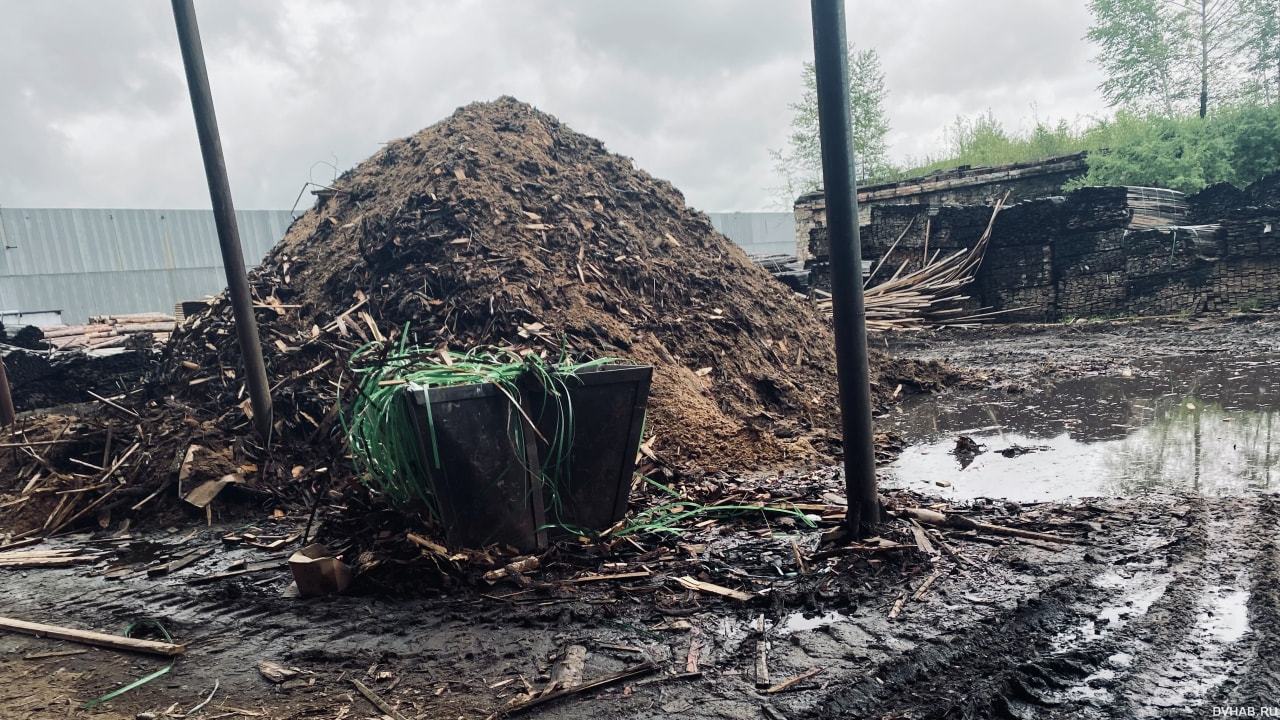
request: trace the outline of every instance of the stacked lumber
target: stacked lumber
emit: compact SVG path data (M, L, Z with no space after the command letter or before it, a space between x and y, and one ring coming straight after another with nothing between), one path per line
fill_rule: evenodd
M1151 228L1185 224L1190 214L1186 196L1181 192L1159 188L1125 186L1127 204L1132 213L1129 224L1130 228Z
M1184 194L1176 191L1159 188L1131 186L1109 186L1105 187L1084 187L1070 193L1064 226L1066 231L1098 231L1121 227L1144 229L1188 224L1190 220L1190 207Z
M972 248L957 250L940 259L941 250L935 250L928 263L916 271L903 274L909 260L904 260L889 279L864 290L866 322L868 330L916 329L931 326L974 326L984 319L998 313L974 313L959 304L970 298L960 293L972 282L990 242L993 226L1008 194L992 208L986 229ZM819 307L829 313L832 302L828 299L818 302ZM894 246L880 260L881 265L892 256ZM872 268L870 279L874 279L881 267Z
M23 568L63 566L96 561L100 555L94 554L87 554L75 549L62 549L58 550L46 550L12 551L0 552L0 568Z
M44 329L44 340L59 350L96 350L124 346L129 336L140 333L150 333L156 342L165 343L175 328L174 316L156 313L139 313L141 314L109 315L92 317L87 324L49 327Z
M782 254L749 254L749 259L755 264L763 268L779 280L795 291L803 293L809 286L810 271L794 256Z
M1219 231L1223 261L1212 266L1212 275L1205 293L1205 309L1211 311L1253 311L1276 308L1280 303L1280 213L1267 216L1223 221Z

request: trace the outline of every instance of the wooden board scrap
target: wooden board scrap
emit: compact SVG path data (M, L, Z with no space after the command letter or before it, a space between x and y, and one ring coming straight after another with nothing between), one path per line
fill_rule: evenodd
M185 645L131 638L127 637L24 621L10 618L0 617L0 630L8 630L33 635L37 637L47 637L121 650L128 650L166 656L172 656L185 653Z
M732 589L706 582L687 576L674 578L680 585L687 589L705 593L718 595L745 602L752 601L757 595L750 593Z

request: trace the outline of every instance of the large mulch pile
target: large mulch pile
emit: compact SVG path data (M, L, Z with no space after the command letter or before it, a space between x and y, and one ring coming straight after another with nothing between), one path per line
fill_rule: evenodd
M78 422L76 431L104 439L106 418L112 418L114 451L99 443L41 446L39 472L67 471L67 484L138 482L131 495L173 483L185 448L194 441L245 474L249 482L282 498L307 499L324 473L343 481L352 477L338 415L339 389L351 386L346 362L354 348L409 332L414 342L458 351L491 344L574 358L623 357L655 366L648 427L652 450L665 462L684 471L744 470L814 459L839 450L834 351L829 325L813 307L752 263L671 185L633 167L631 161L530 106L506 97L471 105L409 138L394 141L320 193L317 205L297 221L251 277L276 410L275 442L264 450L253 434L227 298L221 296L175 331L149 392L121 400L142 416L134 420L115 408ZM939 365L895 360L874 352L872 370L877 402L887 404L902 384L909 391L936 388L955 377ZM13 451L0 458L0 473L25 478L14 483L18 490L31 476L31 453ZM69 447L105 470L135 441L138 449L109 479L70 462ZM76 502L91 502L87 491Z
M656 366L649 423L666 458L717 469L772 463L807 452L807 447L791 451L778 437L816 436L823 442L835 427L834 353L829 325L813 308L748 260L744 252L713 228L707 216L688 207L679 191L527 104L506 98L460 108L452 117L388 146L343 176L287 234L258 270L255 283L268 303L300 307L268 321L268 335L284 332L286 348L305 344L310 327L330 327L338 315L368 298L344 323L348 337L372 338L359 313L366 310L382 334L391 335L407 324L417 341L458 350L481 345L514 345L590 357L621 356ZM234 365L235 346L209 340L199 328L179 336L174 352L205 367ZM900 368L878 353L874 362L880 400L887 400L902 374L914 386L939 382L940 369L908 363ZM298 362L287 354L271 358L276 372L306 370L312 356ZM229 306L221 301L203 318L229 318ZM198 400L216 402L225 396L216 385Z

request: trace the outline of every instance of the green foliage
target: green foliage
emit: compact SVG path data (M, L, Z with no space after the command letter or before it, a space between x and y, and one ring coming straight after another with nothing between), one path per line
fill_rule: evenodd
M884 104L887 93L884 74L876 50L857 51L851 44L848 49L850 85L850 111L857 172L860 180L876 179L893 171L888 159L886 138L890 128ZM797 196L820 189L822 182L821 153L815 68L812 62L805 62L802 69L803 93L801 101L790 105L793 115L787 148L780 150L769 150L777 172L783 185L772 189L782 206L789 208Z
M765 517L772 514L788 518L812 528L817 526L806 514L793 506L743 505L719 504L706 505L680 500L647 509L630 518L622 529L612 534L616 537L646 533L655 534L683 535L691 521L732 518L758 515Z
M1121 112L1114 118L1097 123L1084 134L1088 147L1108 149L1090 154L1088 175L1071 185L1135 185L1161 187L1192 193L1220 181L1243 186L1266 174L1280 170L1280 106L1241 105L1217 112L1204 119L1196 117L1171 118L1157 115L1142 116Z
M1097 61L1108 78L1098 87L1113 106L1139 114L1156 113L1171 117L1194 113L1205 118L1211 109L1250 97L1248 75L1270 77L1276 58L1276 3L1272 0L1090 0L1089 7L1095 21L1085 37L1099 46Z
M1230 131L1231 145L1231 164L1233 168L1232 182L1243 185L1280 169L1280 105L1264 106L1247 106L1239 108L1221 119Z
M1062 119L1055 125L1048 125L1038 120L1030 131L1007 131L989 110L973 118L958 117L944 132L945 150L941 156L930 156L894 173L897 178L912 177L939 170L968 165L973 167L1032 161L1076 153L1090 148L1085 141L1085 134Z

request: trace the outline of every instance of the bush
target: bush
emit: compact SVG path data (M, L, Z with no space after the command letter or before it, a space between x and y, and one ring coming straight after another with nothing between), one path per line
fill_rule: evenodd
M1082 131L1061 120L1054 126L1037 121L1031 131L1006 131L990 112L971 118L958 117L945 133L948 148L943 157L931 157L894 175L898 178L918 176L937 170L965 166L986 166L1039 160L1089 150L1088 174L1069 183L1068 189L1088 185L1135 185L1167 188L1190 193L1221 181L1243 186L1280 169L1280 105L1245 104L1221 109L1207 118L1132 114L1122 111L1113 118L1098 120Z
M1090 154L1088 174L1073 185L1136 185L1168 188L1190 193L1221 181L1243 186L1280 168L1280 109L1275 106L1245 105L1222 110L1204 119L1195 116L1179 118L1131 115L1121 112L1113 119L1097 123L1085 133L1089 146L1107 149Z

